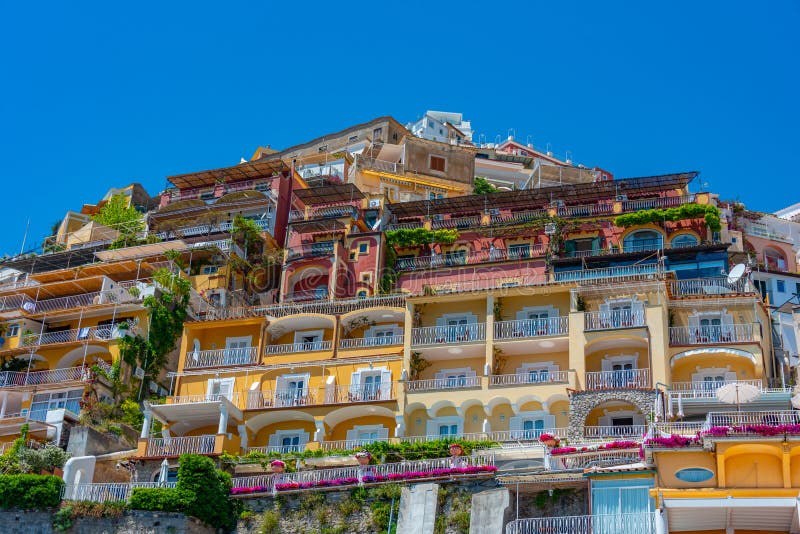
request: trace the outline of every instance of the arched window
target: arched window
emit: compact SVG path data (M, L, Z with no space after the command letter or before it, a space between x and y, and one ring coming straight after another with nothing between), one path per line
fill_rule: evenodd
M697 246L699 242L698 241L697 237L691 234L681 234L673 238L671 242L672 248L681 248Z
M632 252L654 250L662 248L662 237L658 232L651 230L639 230L628 235L624 240L624 252Z
M785 257L782 252L772 248L766 248L763 253L765 263L768 269L780 270L782 271L787 269L786 261Z

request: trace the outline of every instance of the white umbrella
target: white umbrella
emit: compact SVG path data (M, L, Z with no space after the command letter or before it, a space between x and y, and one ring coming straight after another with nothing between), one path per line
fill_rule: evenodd
M740 403L747 403L756 400L760 395L760 389L753 385L744 383L733 382L724 385L717 389L716 393L716 397L720 402L728 404L736 404L738 412Z
M654 409L655 413L655 421L661 421L663 414L663 400L661 394L657 392L656 394L655 407Z
M679 418L683 418L684 416L682 401L682 394L678 392L677 407L677 415Z
M160 466L159 477L159 485L165 486L168 479L168 475L169 465L167 459L164 459Z
M667 417L671 420L673 416L672 399L672 395L669 395L667 399Z
M800 394L795 394L791 399L791 405L795 408L800 409Z

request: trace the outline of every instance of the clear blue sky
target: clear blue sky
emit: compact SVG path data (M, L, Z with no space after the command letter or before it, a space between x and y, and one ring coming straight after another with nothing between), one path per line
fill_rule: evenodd
M551 144L558 154L570 149L575 161L606 168L621 177L699 169L702 181L726 197L738 197L755 209L771 211L800 200L798 166L800 2L787 0L764 2L433 2L185 2L32 2L0 0L0 180L3 185L0 254L19 251L27 217L32 218L29 239L39 241L66 211L97 200L111 186L140 181L153 195L162 189L167 175L235 164L262 143L281 148L387 113L406 123L429 109L461 111L490 141L514 128L519 139Z

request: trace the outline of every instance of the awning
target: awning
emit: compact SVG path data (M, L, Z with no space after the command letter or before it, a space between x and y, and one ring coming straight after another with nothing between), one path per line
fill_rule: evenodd
M797 497L743 498L724 497L726 498L686 498L682 499L664 498L663 504L667 514L667 524L669 532L722 531L730 527L734 530L789 532L793 534L800 532L798 521L798 501Z
M172 250L181 251L188 250L189 246L183 240L174 240L117 249L102 251L96 253L97 258L103 261L115 261L127 259L151 257L162 255L167 251Z
M404 145L384 144L381 148L379 153L376 159L384 161L396 163L400 161L404 150Z
M217 426L220 420L221 408L223 404L227 407L230 420L243 421L243 412L225 397L219 397L217 401L197 402L174 404L150 405L150 410L156 418L164 423L169 424L171 432L175 435L181 435L192 430L208 426Z
M415 176L403 175L369 169L363 169L361 172L365 174L388 178L400 182L413 184L431 188L439 189L445 191L454 191L461 192L465 190L464 187L456 187L449 185L420 178Z

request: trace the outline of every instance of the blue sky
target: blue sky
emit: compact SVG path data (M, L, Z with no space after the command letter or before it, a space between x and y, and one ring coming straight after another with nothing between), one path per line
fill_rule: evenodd
M3 185L0 254L18 252L28 217L31 221L28 242L40 240L65 211L99 199L110 186L141 182L153 195L163 188L168 175L234 164L264 143L281 148L381 115L391 114L404 123L431 109L461 111L490 141L514 128L517 138L563 153L569 149L575 161L612 170L618 178L699 169L702 181L726 197L743 199L753 209L771 211L800 200L796 157L800 119L798 54L800 50L800 3L796 1L747 2L451 2L137 2L26 2L0 0L0 181Z

